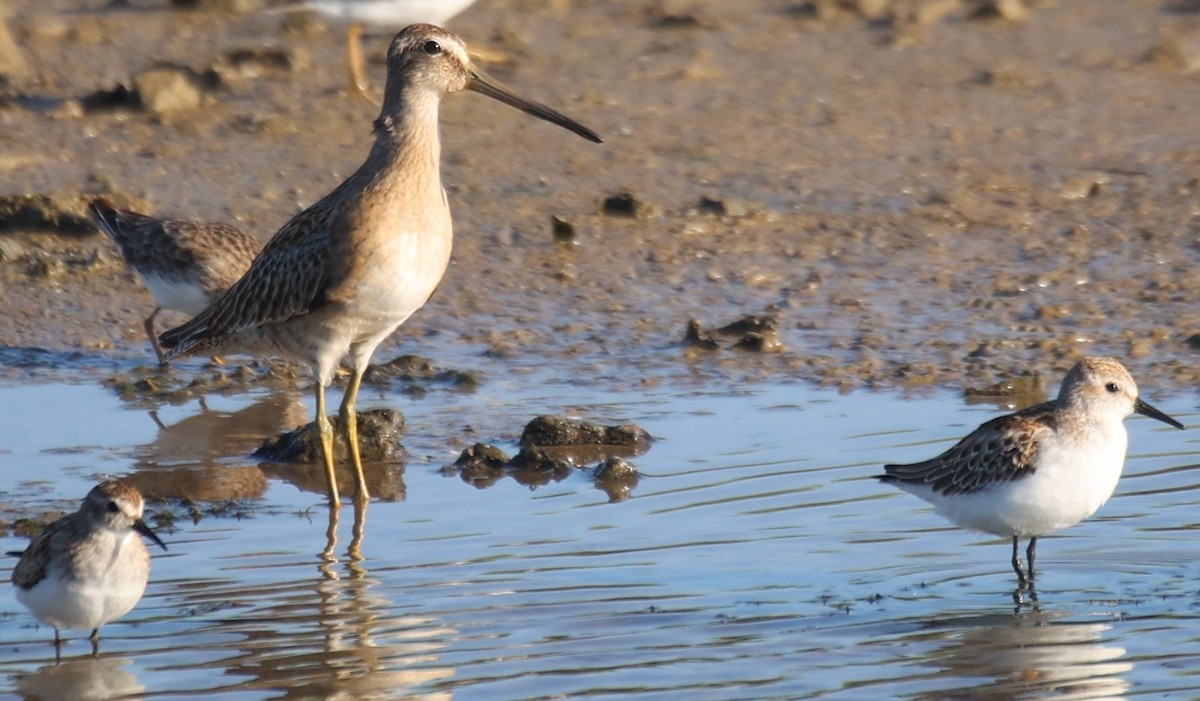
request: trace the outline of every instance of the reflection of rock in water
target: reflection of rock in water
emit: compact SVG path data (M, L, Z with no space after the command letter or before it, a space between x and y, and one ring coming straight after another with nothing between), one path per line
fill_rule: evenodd
M265 436L272 435L304 415L303 405L291 394L274 394L250 406L232 413L205 409L168 427L156 418L161 430L153 443L145 447L136 464L137 472L127 478L149 498L187 498L199 501L214 501L260 497L266 491L267 481L263 470L248 459L244 465L227 464L230 457L249 456Z
M1014 618L1005 616L980 618L977 625L954 619L948 625L967 627L930 654L931 662L944 668L937 676L954 679L976 678L984 680L978 686L943 690L928 694L927 698L989 699L1038 698L1045 696L1061 699L1121 698L1131 685L1121 676L1133 670L1133 663L1122 659L1127 654L1124 648L1104 644L1103 633L1112 627L1106 623L1055 623L1047 614L1029 613ZM922 631L922 637L929 634L927 629Z
M132 660L122 657L88 657L70 658L59 663L45 665L32 673L17 675L15 683L16 690L23 699L34 699L84 701L106 701L110 699L136 699L145 688L133 673L124 669L132 664Z

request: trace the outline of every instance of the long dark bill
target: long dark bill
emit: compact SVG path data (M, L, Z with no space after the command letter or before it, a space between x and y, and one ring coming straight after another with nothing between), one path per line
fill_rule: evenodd
M1138 398L1135 402L1134 411L1139 414L1161 421L1178 429L1185 429L1183 424Z
M141 520L136 520L133 525L133 529L144 536L149 538L162 548L165 552L167 550L167 546L161 540L153 530L149 528L145 522Z
M603 143L603 139L595 132L550 107L520 97L474 70L470 70L466 88L502 102L526 113L571 131L584 138L596 143Z

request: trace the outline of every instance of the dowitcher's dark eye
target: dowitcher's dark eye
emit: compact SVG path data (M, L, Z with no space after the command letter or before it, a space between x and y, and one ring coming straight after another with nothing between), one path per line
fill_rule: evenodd
M1120 390L1119 386L1116 383L1110 382L1105 385L1106 392L1107 391L1110 393L1118 393Z
M119 505L114 501L110 501L107 505L107 510L111 513L116 513L120 511Z
M430 40L425 43L423 47L424 52L429 55L437 55L442 52L442 48L438 42L433 40Z

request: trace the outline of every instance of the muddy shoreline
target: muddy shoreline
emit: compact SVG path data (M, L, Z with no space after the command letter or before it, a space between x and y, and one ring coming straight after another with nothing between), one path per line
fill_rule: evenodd
M736 383L796 379L848 389L940 386L974 390L1031 376L1052 388L1081 354L1117 355L1146 388L1185 391L1200 379L1200 221L1197 217L1196 77L1199 14L1189 5L1087 0L1027 4L1020 20L976 13L977 3L647 2L584 3L481 0L452 24L469 42L506 57L488 71L524 94L560 108L605 134L605 146L589 144L475 95L453 96L444 104L443 164L457 235L453 264L436 297L379 350L376 361L416 352L443 367L484 375L549 364L573 382L601 385ZM287 218L337 184L363 158L374 109L344 98L343 34L336 24L264 13L182 9L149 0L104 10L73 0L13 0L8 25L24 65L0 81L0 199L48 194L66 212L101 193L159 215L232 221L264 241ZM106 377L153 360L140 326L153 304L101 235L71 226L69 217L57 224L10 217L0 235L0 345L9 375L23 375L22 359L37 357L38 372ZM139 75L165 61L198 77L196 106L158 111L119 99L98 106L94 96L134 89ZM763 347L718 337L714 347L685 342L689 321L709 330L761 313L774 319L776 336ZM381 54L389 33L379 29L368 38L367 52Z

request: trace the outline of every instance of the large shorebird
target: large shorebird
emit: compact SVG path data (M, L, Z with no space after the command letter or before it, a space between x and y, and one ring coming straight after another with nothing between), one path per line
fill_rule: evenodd
M375 123L375 142L365 162L344 183L279 229L254 261L248 272L211 306L187 323L160 335L169 359L195 352L239 352L290 357L310 363L316 375L316 421L320 433L331 504L340 503L333 461L333 429L326 415L325 393L342 358L348 355L354 371L339 411L355 471L357 500L365 503L368 496L358 449L355 404L362 377L376 346L430 298L445 272L451 252L452 228L449 206L441 183L438 111L443 95L464 89L479 92L598 143L602 141L596 133L549 107L524 99L487 80L472 67L464 43L452 33L431 25L413 25L402 30L389 46L387 79L381 112Z

